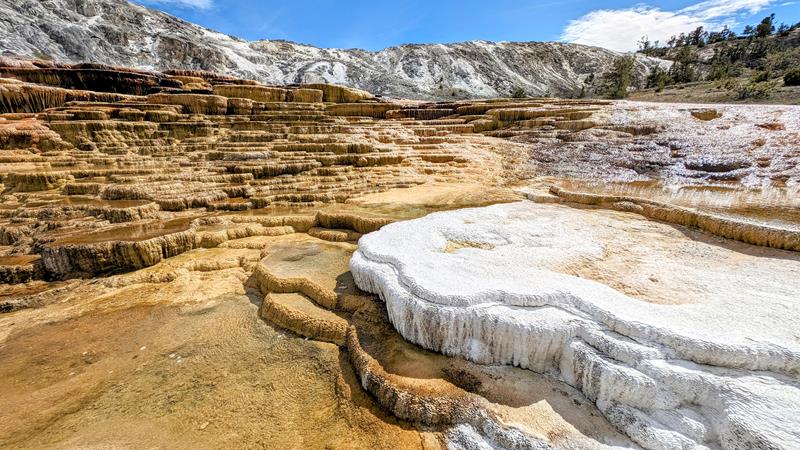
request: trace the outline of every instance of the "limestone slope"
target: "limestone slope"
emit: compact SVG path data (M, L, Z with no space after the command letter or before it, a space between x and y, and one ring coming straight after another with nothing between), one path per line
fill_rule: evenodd
M581 91L585 77L606 71L618 54L604 49L571 44L547 43L496 43L481 41L442 45L404 45L373 52L356 49L323 49L291 42L266 40L249 42L215 32L162 13L121 0L66 0L34 1L1 0L0 5L0 36L0 54L53 59L60 62L92 62L158 70L178 68L208 70L278 84L328 82L366 89L373 93L401 98L442 99L506 96L514 87L522 88L532 95L550 94L568 97ZM636 67L636 79L642 81L649 68L660 61L639 56Z
M800 260L796 254L719 241L704 234L644 220L630 214L524 202L476 209L434 214L418 220L393 224L362 238L350 265L357 286L384 298L392 325L406 338L426 348L486 364L508 364L557 375L592 399L611 422L645 448L789 448L800 439L797 411L800 406L800 350L794 333L798 325Z

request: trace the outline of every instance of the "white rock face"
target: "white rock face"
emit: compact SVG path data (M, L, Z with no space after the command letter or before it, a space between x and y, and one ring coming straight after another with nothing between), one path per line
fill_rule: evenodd
M728 242L624 213L525 202L434 214L418 220L393 224L362 238L349 266L359 287L384 298L392 324L406 338L428 349L488 364L510 364L540 372L555 373L589 397L615 426L646 448L795 448L800 440L800 339L800 255Z
M121 0L0 0L0 53L39 58L51 58L60 62L93 62L154 70L177 69L202 69L279 84L329 82L365 89L375 94L411 99L445 99L507 96L518 86L531 95L540 95L548 92L556 96L568 96L579 92L590 74L602 74L620 54L605 49L572 44L527 42L521 43L498 43L479 41L454 44L404 45L373 52L357 49L324 49L287 41L265 40L250 42L216 32L178 19L167 14ZM634 80L641 85L652 65L668 64L662 60L637 56Z

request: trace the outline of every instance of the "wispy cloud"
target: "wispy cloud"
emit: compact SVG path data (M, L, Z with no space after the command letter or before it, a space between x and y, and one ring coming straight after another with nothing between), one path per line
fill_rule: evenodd
M562 34L561 39L568 42L599 46L619 51L630 51L636 49L638 40L643 36L647 36L651 41L659 40L664 42L674 35L692 30L700 26L710 30L719 30L725 25L732 26L736 24L736 16L742 14L752 15L775 3L775 0L707 0L678 10L670 11L643 4L625 9L592 11L578 19L569 22Z
M153 5L172 6L182 8L205 10L210 10L214 5L214 0L138 0L139 3Z

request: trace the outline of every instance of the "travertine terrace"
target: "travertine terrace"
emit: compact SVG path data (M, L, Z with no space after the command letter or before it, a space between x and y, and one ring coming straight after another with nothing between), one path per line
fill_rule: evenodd
M748 448L748 443L785 444L787 427L754 428L755 420L783 422L797 386L797 345L784 341L796 309L798 230L791 191L797 184L796 110L734 120L735 109L713 114L696 107L672 108L673 121L717 136L756 130L735 157L679 142L645 105L544 98L423 103L377 97L360 90L325 84L275 86L199 71L148 72L94 64L64 65L41 61L4 60L0 64L0 352L1 446L30 448L108 446L339 448L604 448L608 446ZM739 188L754 187L773 194L781 217L736 204L700 205L694 197L669 196L661 184L673 177L695 190L714 183L715 191L748 197ZM705 316L720 314L727 301L741 305L729 322L738 326L752 305L752 334L729 336L701 330ZM551 305L553 315L505 300L540 296L541 279L553 276L550 287L569 297L571 311ZM408 274L420 272L480 294L453 295ZM744 286L723 271L738 264L752 272ZM768 330L770 301L789 311ZM717 272L700 277L706 260L726 262ZM503 268L523 268L525 262L545 276L538 278ZM763 407L773 393L787 404L781 409ZM684 321L658 311L692 311ZM748 397L740 391L761 386L769 392ZM670 267L647 262L648 248ZM488 206L403 222L436 212ZM601 186L580 181L587 176L605 179ZM539 330L539 335L515 332L513 327ZM626 301L640 309L618 308Z
M426 348L486 364L510 364L542 372L552 372L587 395L613 423L645 448L790 448L800 439L797 412L800 402L796 379L800 365L800 350L795 335L798 324L800 258L794 253L744 252L744 246L703 242L701 232L691 241L670 226L608 211L590 211L524 202L433 214L421 219L391 225L363 238L350 266L358 286L385 299L391 323L406 338Z
M2 242L18 263L2 272L9 282L86 277L142 268L197 247L214 247L232 238L318 229L331 222L330 228L355 228L355 233L326 236L354 242L360 233L374 230L344 221L332 222L316 213L327 205L342 204L357 196L436 182L505 187L511 180L504 168L524 156L521 148L483 136L514 124L578 131L595 125L590 116L603 104L546 100L464 103L410 106L378 99L366 92L330 85L274 87L212 74L175 71L168 74L154 74L94 65L56 66L19 63L0 69L7 78L1 78L3 166L0 172L4 187Z

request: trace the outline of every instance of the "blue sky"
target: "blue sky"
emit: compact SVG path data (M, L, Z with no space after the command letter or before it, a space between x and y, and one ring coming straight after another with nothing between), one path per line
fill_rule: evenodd
M800 23L800 0L728 0L635 2L614 0L585 1L567 0L526 1L520 0L406 0L402 1L332 0L261 1L255 0L133 0L138 3L157 8L184 19L221 32L250 40L263 39L284 39L323 47L377 49L405 43L445 43L483 39L497 41L561 41L603 46L621 51L633 49L641 36L648 35L652 40L665 39L674 34L693 29L700 25L713 29L728 25L736 30L773 12L777 14L778 22Z

